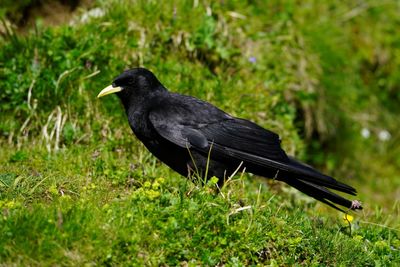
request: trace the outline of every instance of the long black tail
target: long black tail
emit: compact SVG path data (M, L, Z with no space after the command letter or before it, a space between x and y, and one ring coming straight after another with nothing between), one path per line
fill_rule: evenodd
M329 190L328 188L332 189L352 195L356 195L356 190L352 187L343 183L337 181L331 177L324 175L319 172L311 167L306 165L299 162L294 159L291 159L291 163L297 167L302 169L307 170L307 177L304 177L297 174L284 172L278 175L280 176L277 178L285 182L289 185L310 196L332 207L341 211L346 212L346 211L336 206L337 204L348 209L346 210L350 210L362 209L361 204L357 201L353 200L353 201L347 199ZM326 183L325 177L331 178L332 183ZM320 177L322 176L324 177L324 182L321 186Z
M274 170L278 170L275 175L276 180L283 181L308 195L341 211L344 211L335 205L339 205L351 210L362 209L361 203L355 200L351 201L332 192L328 189L331 189L352 195L356 195L356 190L350 186L340 182L329 176L323 174L313 168L298 161L290 157L282 161L272 159L260 156L247 152L213 143L213 151L221 160L232 161L232 158L243 162L249 172L270 178ZM209 152L203 148L200 148L205 153Z

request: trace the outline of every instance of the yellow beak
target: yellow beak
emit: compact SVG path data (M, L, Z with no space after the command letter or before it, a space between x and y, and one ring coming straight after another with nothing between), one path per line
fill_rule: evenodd
M111 85L109 85L100 92L97 97L98 98L102 97L106 95L122 91L122 88L120 87L114 87Z

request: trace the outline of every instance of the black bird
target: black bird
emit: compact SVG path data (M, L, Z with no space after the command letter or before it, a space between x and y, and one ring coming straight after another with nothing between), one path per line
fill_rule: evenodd
M162 85L151 71L143 68L135 68L126 71L116 77L112 84L101 91L98 98L115 92L120 99L125 109L131 129L137 137L151 153L181 175L188 177L192 172L209 177L216 176L222 182L233 173L240 166L249 172L257 175L282 181L306 194L335 208L342 211L336 204L352 210L363 208L357 200L351 201L329 190L332 189L356 196L356 190L352 187L327 176L287 155L281 147L279 135L267 130L248 120L233 117L207 102L188 96L170 92Z

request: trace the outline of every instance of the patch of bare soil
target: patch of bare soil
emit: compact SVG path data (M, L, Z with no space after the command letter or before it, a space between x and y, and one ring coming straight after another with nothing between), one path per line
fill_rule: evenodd
M78 8L89 8L93 0L39 0L41 1L36 1L20 10L18 14L14 14L13 16L9 17L10 22L16 26L19 33L24 33L35 26L36 20L40 18L45 26L52 26L64 24L69 22L74 14Z

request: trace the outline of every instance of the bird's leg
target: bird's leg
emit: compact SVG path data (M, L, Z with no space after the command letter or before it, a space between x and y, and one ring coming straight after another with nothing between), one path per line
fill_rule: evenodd
M187 168L187 176L191 181L192 179L192 169L189 163L186 164Z
M201 181L199 182L203 182L201 178L202 177L200 173L198 171L195 165L193 169L193 166L190 161L186 164L187 168L187 178L193 182L195 183Z
M190 165L189 163L186 164L187 168L187 178L193 182L194 182L192 175L192 170L193 170ZM188 197L189 197L194 188L190 189L189 189L188 193L187 191L185 195Z
M278 177L279 171L281 170L277 169L277 171L273 178L273 180L276 180Z
M217 187L219 192L220 192L224 185L226 181L226 171L225 169L222 177L218 177Z

